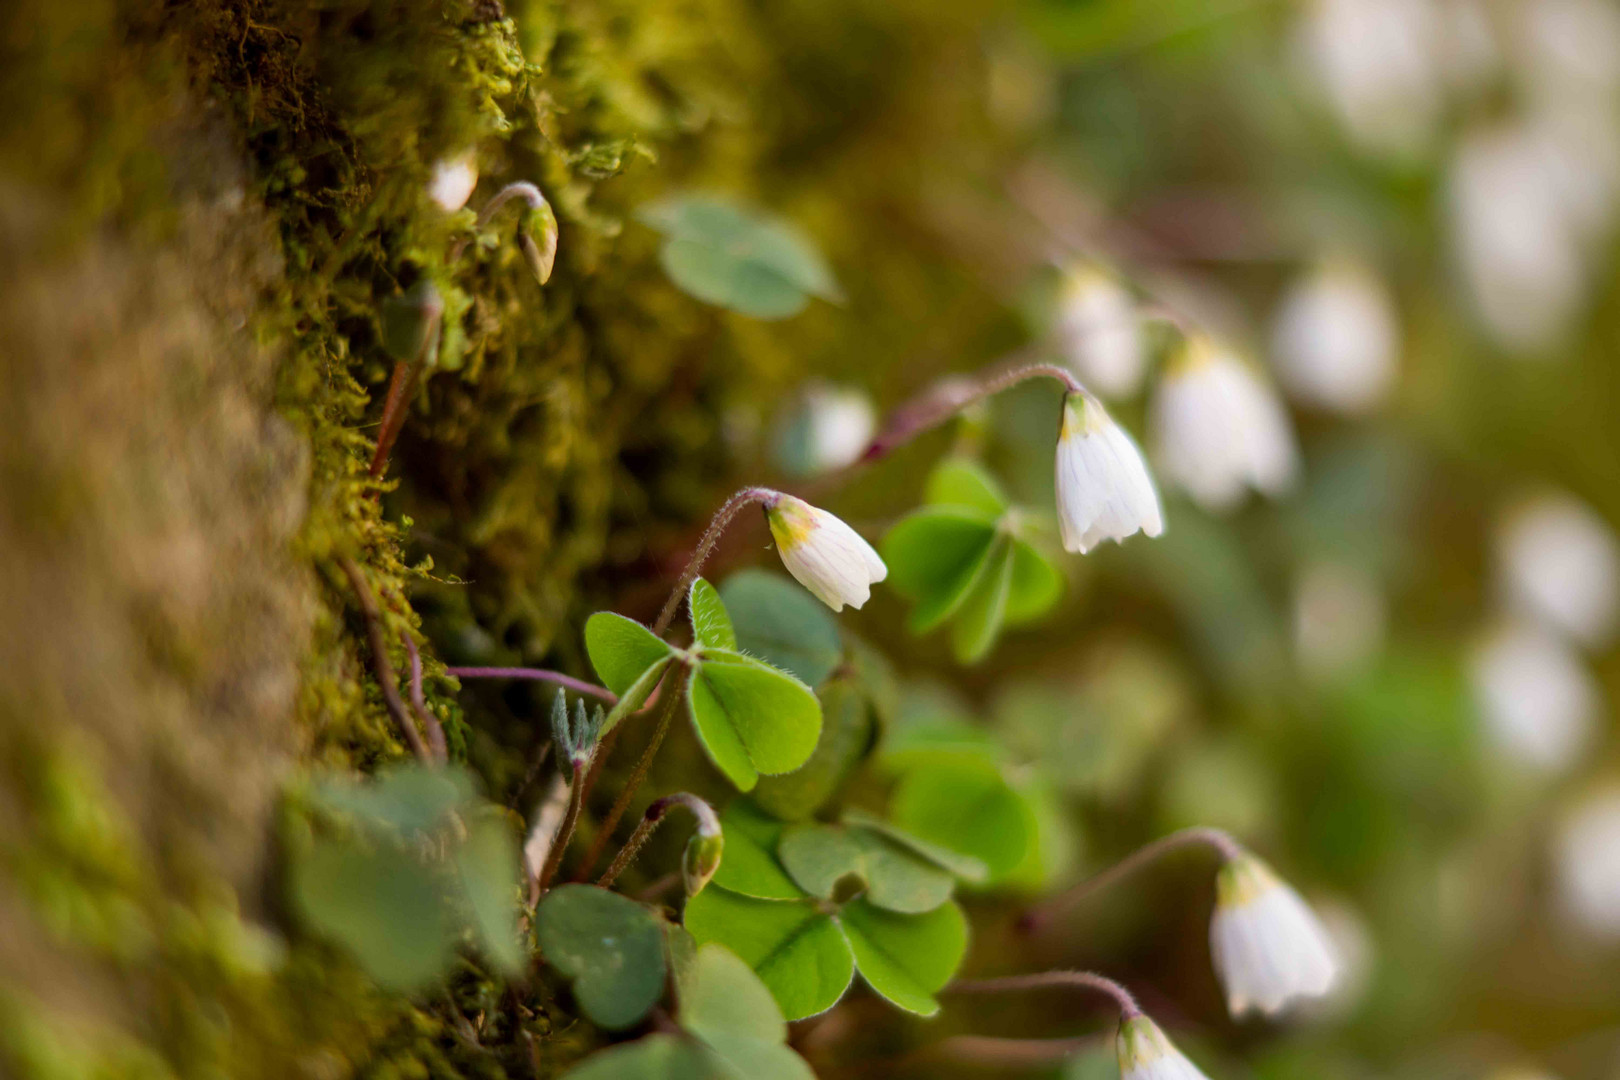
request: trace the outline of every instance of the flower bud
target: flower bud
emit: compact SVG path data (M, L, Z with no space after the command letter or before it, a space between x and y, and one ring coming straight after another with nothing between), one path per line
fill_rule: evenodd
M518 235L520 247L529 266L540 285L546 285L554 267L558 244L558 224L552 208L542 195L536 203L527 207L520 222Z
M1066 395L1056 455L1055 476L1058 515L1064 550L1085 554L1103 540L1119 541L1139 531L1152 538L1163 532L1163 521L1158 496L1138 448L1097 399L1083 392Z
M765 514L784 566L797 581L836 612L847 604L858 609L869 599L871 584L884 580L888 569L872 546L838 517L790 495L778 495L766 504Z
M1172 1044L1162 1031L1149 1017L1139 1013L1122 1018L1116 1041L1121 1080L1207 1080L1204 1074Z
M685 849L682 865L682 875L687 898L695 897L708 884L720 866L723 848L723 837L719 831L707 835L701 828L690 839Z

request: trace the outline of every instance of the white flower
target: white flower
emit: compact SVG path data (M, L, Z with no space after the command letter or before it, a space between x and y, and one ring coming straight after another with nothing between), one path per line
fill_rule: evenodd
M1291 422L1275 391L1234 354L1197 335L1189 340L1159 382L1151 408L1158 463L1167 475L1208 510L1223 510L1239 502L1247 485L1274 497L1292 486L1298 463Z
M1304 402L1352 414L1366 411L1383 399L1395 375L1400 335L1392 302L1381 281L1364 267L1348 262L1327 263L1290 289L1279 310L1273 333L1273 351L1279 379L1290 392Z
M816 382L805 387L781 432L775 448L784 468L798 475L814 475L846 467L856 461L868 446L876 427L877 414L869 396L861 389Z
M1441 114L1447 77L1443 47L1447 32L1440 8L1431 0L1312 0L1299 25L1299 43L1306 72L1323 90L1349 135L1367 151L1404 157L1421 151L1431 139Z
M1063 545L1066 551L1085 553L1104 540L1120 541L1139 531L1152 538L1163 533L1163 521L1158 496L1138 448L1097 399L1082 392L1066 395L1056 455L1055 474L1057 508Z
M1245 852L1224 864L1217 878L1217 902L1210 929L1214 965L1226 993L1230 1012L1237 1017L1253 1009L1274 1015L1296 998L1324 996L1335 982L1338 965L1328 933L1303 899L1257 858Z
M1579 929L1605 938L1620 938L1620 787L1612 784L1586 798L1568 815L1560 828L1555 850L1555 865L1560 905L1566 917Z
M1145 1015L1137 1014L1123 1018L1119 1027L1116 1043L1121 1080L1207 1080L1204 1074L1172 1044L1157 1025Z
M1132 297L1117 279L1101 269L1084 265L1066 272L1060 296L1055 327L1061 349L1071 368L1091 388L1108 398L1126 398L1138 391L1146 366L1140 325Z
M800 584L837 612L847 604L858 609L869 599L871 584L884 580L888 569L872 546L838 517L790 495L778 495L766 508L767 520L784 566Z
M429 196L444 212L453 213L464 206L477 184L478 174L475 157L470 150L458 156L442 159L434 164L428 190Z
M1552 493L1539 495L1509 513L1499 527L1496 547L1503 591L1510 605L1589 647L1601 647L1611 639L1620 607L1620 545L1606 523L1586 505L1571 496Z
M1573 765L1594 734L1600 703L1598 687L1572 650L1557 636L1530 623L1518 622L1499 626L1473 653L1470 670L1475 699L1489 736L1510 756L1549 771L1562 771Z

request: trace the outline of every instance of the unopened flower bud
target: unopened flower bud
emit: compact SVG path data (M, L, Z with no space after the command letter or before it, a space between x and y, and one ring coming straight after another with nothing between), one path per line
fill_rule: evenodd
M1122 1018L1116 1041L1121 1080L1207 1080L1204 1074L1174 1046L1157 1025L1147 1016L1140 1013Z
M887 577L887 568L875 550L855 530L834 515L789 495L777 495L765 506L766 517L784 566L803 586L837 612L847 604L858 609L869 599L871 585Z
M685 849L682 865L682 874L687 898L695 897L708 884L720 866L723 849L723 835L717 830L711 834L705 833L702 828L691 837Z

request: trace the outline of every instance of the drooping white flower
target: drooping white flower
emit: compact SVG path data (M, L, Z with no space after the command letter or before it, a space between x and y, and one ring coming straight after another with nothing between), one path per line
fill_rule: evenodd
M1620 543L1605 522L1585 504L1568 495L1547 492L1511 510L1499 526L1496 546L1502 590L1513 609L1540 620L1585 646L1600 647L1611 639L1620 609Z
M1158 463L1168 477L1209 510L1225 510L1238 503L1247 486L1274 497L1291 487L1297 470L1297 454L1291 422L1275 391L1251 368L1231 352L1196 334L1189 338L1156 387L1151 413Z
M1339 967L1329 935L1305 901L1256 857L1246 852L1226 861L1217 878L1217 902L1210 929L1213 962L1234 1017L1255 1009L1274 1015L1297 998L1322 997L1333 985Z
M804 388L781 430L775 449L783 467L794 474L809 476L840 469L856 461L867 447L876 428L877 414L870 397L858 388L814 382Z
M1471 655L1470 674L1475 700L1489 736L1514 761L1524 761L1547 771L1560 772L1572 766L1593 736L1600 704L1600 690L1577 656L1558 636L1530 622L1509 622L1492 631Z
M1146 361L1139 318L1131 294L1114 276L1099 268L1090 265L1073 268L1065 274L1059 298L1055 329L1061 349L1070 366L1088 387L1111 399L1134 396L1142 381Z
M1554 864L1560 908L1568 920L1581 931L1604 938L1620 938L1620 785L1610 784L1583 799L1564 819L1555 843Z
M1517 6L1517 25L1513 40L1531 95L1541 103L1581 105L1609 100L1620 90L1620 11L1608 0L1531 0Z
M871 585L885 579L888 570L876 550L840 518L791 495L779 494L765 507L768 523L784 566L800 584L837 612L847 604L858 609L869 599Z
M1337 261L1326 263L1290 289L1279 310L1273 332L1273 354L1280 381L1298 400L1352 415L1374 407L1386 395L1395 374L1399 347L1399 331L1391 298L1380 280L1366 268L1351 262Z
M1441 48L1445 35L1444 19L1435 0L1313 0L1304 10L1298 32L1302 62L1309 77L1319 84L1350 137L1367 151L1406 157L1422 150L1430 141L1440 117L1447 74Z
M429 198L448 214L463 208L477 184L478 174L475 156L470 150L459 155L438 160L433 167L428 189Z
M1066 395L1056 454L1055 477L1057 507L1063 547L1068 551L1086 553L1104 540L1120 541L1139 531L1152 538L1163 533L1163 520L1157 492L1137 446L1094 397L1080 391Z
M1302 668L1317 678L1330 677L1362 666L1378 652L1384 641L1387 620L1386 603L1376 581L1357 569L1334 562L1317 562L1306 567L1297 580L1294 601L1294 640L1296 655Z
M1149 1017L1140 1013L1122 1018L1116 1040L1116 1044L1121 1080L1208 1080L1204 1073L1180 1052Z

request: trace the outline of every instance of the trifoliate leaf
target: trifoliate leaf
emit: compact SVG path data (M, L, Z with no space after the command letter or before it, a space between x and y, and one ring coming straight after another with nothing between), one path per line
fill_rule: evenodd
M837 884L851 874L865 883L865 900L881 908L904 913L919 913L933 910L948 900L955 884L952 874L872 829L807 823L785 830L778 847L778 858L797 884L812 894L825 899L833 897Z
M921 838L891 823L858 809L850 809L844 813L843 820L846 825L863 827L880 833L899 845L949 873L970 883L979 884L989 879L989 869L981 860Z
M688 606L695 642L701 646L736 651L738 647L737 637L725 605L712 585L702 578L696 578L689 593Z
M604 611L592 615L586 622L584 635L587 652L594 668L605 686L615 694L622 696L648 669L671 655L670 646L641 624L616 613Z
M894 824L924 840L982 861L988 869L992 883L1021 863L1032 840L1024 804L992 764L964 758L957 761L938 761L905 772L895 789L889 810Z
M611 1030L627 1028L641 1020L663 994L666 971L664 937L660 919L650 908L621 895L589 885L569 884L552 889L540 903L536 916L537 935L544 960L572 980L575 997L582 1011L595 1023Z
M958 662L968 664L976 662L988 654L1003 626L1011 586L1013 565L1011 540L1004 536L998 536L978 578L956 612L951 635L953 653Z
M688 685L688 708L701 742L713 763L741 790L749 791L762 773L785 773L802 766L814 750L821 730L821 709L815 695L800 681L762 662L740 654L709 650L691 672Z
M837 916L862 976L873 990L901 1008L927 1017L937 1013L939 1006L933 995L947 984L958 968L967 946L967 922L959 906L949 902L926 914L906 915L887 911L858 899L844 906Z
M943 623L962 605L982 573L998 535L994 519L977 511L955 506L922 508L905 517L885 535L879 549L889 570L888 583L900 595L917 603L908 620L908 628L915 634L926 633Z
M711 883L733 892L756 898L785 900L803 898L806 894L793 881L778 861L776 852L784 824L766 814L746 799L734 799L721 814L721 823L726 845L725 855Z
M813 687L820 685L838 665L843 651L838 624L824 604L785 577L762 570L744 570L728 578L719 592L733 620L740 650L765 660Z
M660 257L666 272L678 286L696 298L758 318L778 320L799 312L813 295L837 302L842 297L833 276L812 244L791 224L713 196L689 196L664 200L641 210L640 219L666 236Z
M836 1003L853 979L854 963L849 944L833 919L811 902L767 900L744 897L713 884L687 903L683 922L699 943L719 942L735 953L751 967L770 990L788 1021L820 1013Z
M871 708L866 693L850 679L839 677L826 682L817 693L823 716L822 732L814 752L804 766L786 775L763 777L752 793L753 801L774 816L787 820L806 819L834 795L869 750L875 734Z

